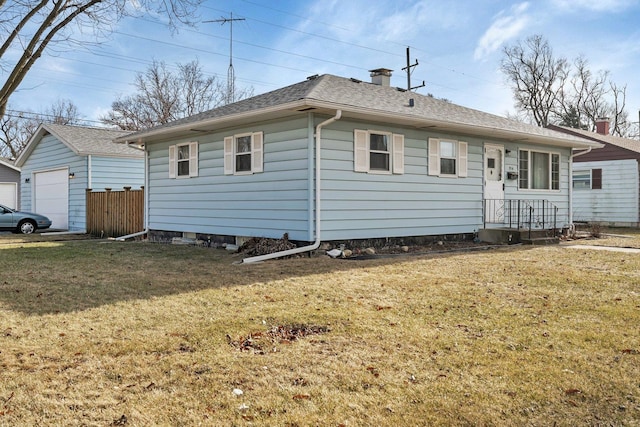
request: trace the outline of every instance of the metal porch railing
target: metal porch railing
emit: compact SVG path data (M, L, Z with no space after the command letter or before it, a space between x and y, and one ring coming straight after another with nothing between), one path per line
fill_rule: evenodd
M553 230L555 236L557 220L558 207L547 200L539 199L483 199L484 228L489 224L494 224L509 228L533 230Z

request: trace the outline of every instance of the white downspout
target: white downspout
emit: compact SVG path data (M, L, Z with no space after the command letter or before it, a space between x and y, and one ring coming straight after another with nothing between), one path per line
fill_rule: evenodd
M568 219L570 230L568 231L572 233L575 229L573 222L573 159L578 156L586 154L592 151L592 147L586 148L586 150L574 153L572 153L569 159L570 160L569 167L569 212Z
M143 235L148 234L148 206L149 188L148 184L149 180L148 175L149 175L148 171L149 155L145 144L144 151L144 230L139 232L115 238L116 241L124 241L128 239Z
M342 110L337 110L335 116L324 121L316 126L315 163L315 242L311 245L273 253L269 254L251 257L243 259L241 263L253 263L310 251L317 249L320 245L321 241L321 223L320 219L321 203L321 197L320 193L321 187L321 140L321 128L341 119Z

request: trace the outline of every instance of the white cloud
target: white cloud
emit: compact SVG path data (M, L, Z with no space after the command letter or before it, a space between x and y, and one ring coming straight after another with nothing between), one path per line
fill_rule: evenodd
M502 44L508 40L519 35L529 22L529 17L526 13L529 6L529 2L524 2L513 6L508 12L502 11L498 14L489 28L480 39L474 53L474 59L478 60L482 60L488 55L499 49Z

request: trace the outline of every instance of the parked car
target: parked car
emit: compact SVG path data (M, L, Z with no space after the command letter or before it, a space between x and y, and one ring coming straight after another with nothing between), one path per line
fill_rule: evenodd
M50 227L53 222L45 216L38 214L18 211L0 204L0 230L7 230L24 234L30 234L39 229L46 229Z

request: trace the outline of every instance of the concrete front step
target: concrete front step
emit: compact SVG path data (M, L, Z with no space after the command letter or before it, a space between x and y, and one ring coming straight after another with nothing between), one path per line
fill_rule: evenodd
M521 243L523 244L536 245L548 245L559 244L560 240L558 237L541 237L537 238L533 238L529 239L525 238L521 239Z
M559 238L555 236L553 230L536 230L520 229L498 228L479 229L478 238L484 242L498 244L520 244L518 243L539 245L548 244L555 244L559 243Z

